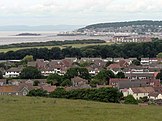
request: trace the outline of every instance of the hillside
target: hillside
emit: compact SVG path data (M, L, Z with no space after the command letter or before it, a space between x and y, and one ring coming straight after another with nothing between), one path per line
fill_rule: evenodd
M124 31L125 32L142 32L140 31L145 32L157 32L162 31L162 21L130 21L128 22L120 22L106 23L102 23L90 25L80 29L77 30L81 32L87 30L105 31L120 32Z
M7 97L1 96L0 99L0 108L1 106L0 114L1 112L0 119L2 121L161 121L162 109L162 107L154 106L150 106L142 107L135 105L129 105L111 104L95 102L87 101L74 100L56 99L43 98L19 97Z

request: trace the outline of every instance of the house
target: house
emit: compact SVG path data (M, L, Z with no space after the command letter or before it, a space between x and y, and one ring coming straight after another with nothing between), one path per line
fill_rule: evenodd
M8 80L4 79L0 79L0 86L6 85L6 81Z
M158 87L154 87L155 92L162 93L162 86Z
M41 70L42 75L46 76L50 76L48 75L56 73L60 75L64 75L65 74L67 69L71 67L72 67L72 60L70 59L56 60L48 61L44 61L44 59L37 59L36 62L36 67L40 70Z
M41 74L45 76L50 76L48 75L56 73L54 69L49 67L47 68L39 69L41 70Z
M35 81L38 81L40 83L37 85L46 85L47 83L47 79L32 79L24 80L26 79L22 79L21 80L17 80L19 83L23 83L33 85Z
M125 67L123 70L125 73L130 72L153 72L155 71L150 71L149 68L151 67L147 66L140 66L130 65L129 67Z
M97 75L100 71L97 67L95 67L92 65L88 67L86 67L88 70L89 74L93 76Z
M57 87L56 86L46 85L42 85L41 88L42 89L48 92L49 93L50 93L56 90Z
M88 80L78 77L75 77L71 79L73 87L83 87L87 85L88 84Z
M93 59L92 58L91 63L95 65L99 68L101 68L105 67L107 62L101 59Z
M125 88L126 89L120 89L120 92L122 92L124 97L127 97L129 94L129 89Z
M15 95L19 96L17 95L22 96L26 96L29 92L29 91L28 87L24 86L1 86L0 89L0 95Z
M131 87L161 87L161 84L159 79L146 79L138 80L140 79L134 80L128 79L126 78L122 79L118 78L114 78L109 80L109 85L111 85L115 88L123 89L127 88L127 89Z
M18 67L16 68L17 67L13 67L9 69L5 72L5 75L2 75L7 78L12 77L10 78L15 77L21 76L20 75L20 74L22 70L23 69Z
M9 85L11 85L18 86L20 83L21 82L15 79L13 80L14 79L8 81Z
M46 61L43 59L37 59L36 62L36 67L39 69L45 68L45 67L48 63L48 61Z
M127 59L123 59L130 65L131 65L134 59L135 60L138 58L129 58Z
M112 63L114 64L110 64L107 68L109 70L111 70L114 74L118 74L117 73L122 71L122 67L118 64L120 63Z
M121 68L125 68L129 67L130 63L129 65L129 61L128 63L125 59L121 60L117 63L119 64Z
M18 86L17 94L20 96L25 96L29 93L30 89L26 86Z
M152 94L151 92L148 96L148 98L153 100L157 100L161 99L162 101L162 93L154 92Z
M123 70L125 73L126 78L131 79L155 79L156 78L155 73L156 72L151 72L148 67L134 66L136 67L132 67L126 68Z
M138 36L134 36L124 35L122 36L114 36L112 40L112 42L117 43L117 42L122 43L136 42L148 42L152 41L150 37Z
M1 86L0 89L0 95L18 95L18 87L16 86Z
M110 85L115 88L119 85L119 82L130 81L130 80L126 78L122 79L124 78L120 79L122 78L111 78L109 81L109 85Z
M147 87L151 86L144 81L137 80L135 81L130 81L132 80L128 81L119 82L117 86L118 89L123 89L127 88L128 89L134 87Z
M113 62L114 62L118 63L120 60L124 60L124 58L113 58Z
M135 88L129 88L129 92L128 90L129 93L128 94L133 96L135 99L139 99L144 97L148 97L150 95L148 94L155 93L155 91L153 87L137 87Z

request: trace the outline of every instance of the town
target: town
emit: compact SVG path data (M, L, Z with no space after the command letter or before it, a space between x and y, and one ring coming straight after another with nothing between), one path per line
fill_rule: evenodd
M127 22L121 22L107 23L103 23L91 25L79 29L74 31L63 32L57 35L60 36L88 36L95 37L99 39L104 38L107 42L120 43L139 42L148 42L152 41L152 38L157 38L161 39L162 37L162 33L161 35L162 29L162 25L161 21L131 21Z
M46 91L50 93L54 91L58 88L62 87L66 90L88 89L99 88L117 88L122 92L124 97L131 95L138 100L142 98L146 97L151 100L162 100L162 87L161 82L162 76L161 78L162 73L161 68L162 70L162 58L140 58L142 59L132 58L127 59L121 58L108 58L104 59L98 58L83 58L79 59L75 58L67 58L60 60L52 60L48 61L43 59L37 59L34 61L32 56L27 56L22 60L11 60L3 61L0 63L2 74L2 79L0 79L0 95L18 95L25 96L32 90L37 89L41 89Z

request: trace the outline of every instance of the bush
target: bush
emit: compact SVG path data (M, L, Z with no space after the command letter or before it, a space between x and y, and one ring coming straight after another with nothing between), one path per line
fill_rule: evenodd
M42 78L41 71L40 72L37 68L33 67L28 67L24 68L21 72L20 77L22 79L38 79Z
M49 97L56 98L66 98L67 94L67 93L64 88L57 88L54 92L50 93Z
M92 89L80 89L76 90L66 91L62 88L59 88L57 89L49 95L51 96L49 97L56 98L60 98L75 99L93 100L96 101L106 102L119 103L122 97L123 96L121 92L118 91L118 89L112 88L108 88Z
M125 99L124 103L127 104L138 104L138 101L131 95L127 95L129 96L125 97Z
M47 96L47 91L39 89L33 89L35 90L31 90L28 94L27 96L36 96L43 97Z

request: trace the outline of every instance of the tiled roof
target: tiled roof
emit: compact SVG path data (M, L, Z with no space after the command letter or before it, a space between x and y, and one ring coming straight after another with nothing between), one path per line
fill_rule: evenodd
M153 92L149 94L149 96L156 97L160 94L157 92Z
M56 91L54 90L58 87L55 86L47 85L42 85L41 87L42 89L48 91L46 92L51 92Z
M122 67L118 64L115 63L110 65L107 67L111 69L117 68L121 68Z
M9 72L21 72L22 70L22 68L14 67L11 68L6 71Z
M14 91L14 93L18 91L18 87L16 86L0 86L0 92L7 93L13 93Z
M150 86L150 85L146 83L148 82L143 81L120 81L122 82L118 82L118 88L121 89L128 88L139 87L143 87Z
M120 66L124 68L124 67L128 67L130 65L124 60L120 60L119 63Z
M131 88L131 90L135 93L154 93L155 91L153 87L138 87L136 88Z
M75 77L71 79L73 82L84 82L88 83L88 80L86 80L82 78L78 77Z

